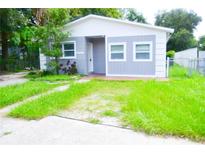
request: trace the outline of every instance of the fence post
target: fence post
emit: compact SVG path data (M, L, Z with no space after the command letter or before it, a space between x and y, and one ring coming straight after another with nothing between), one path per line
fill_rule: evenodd
M166 68L166 76L168 79L169 75L169 66L170 58L168 56L166 62L167 63Z

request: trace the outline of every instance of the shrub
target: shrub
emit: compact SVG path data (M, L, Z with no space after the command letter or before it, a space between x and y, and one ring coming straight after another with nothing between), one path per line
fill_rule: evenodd
M68 70L68 74L76 74L77 72L76 62L73 62L69 68Z
M37 78L49 75L52 75L53 73L53 72L46 70L40 71L42 70L38 71L32 71L27 74L27 77L30 78Z
M170 58L174 58L175 52L174 50L170 50L166 52L166 56Z

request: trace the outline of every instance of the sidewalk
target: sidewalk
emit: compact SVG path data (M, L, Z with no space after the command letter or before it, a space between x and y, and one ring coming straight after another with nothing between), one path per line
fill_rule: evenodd
M11 85L21 83L23 83L27 81L27 79L23 78L27 73L28 72L18 72L20 73L16 73L4 75L0 75L0 87L7 86L7 85Z
M88 123L69 119L62 118L54 116L50 116L38 121L36 120L28 121L16 119L11 119L7 118L1 119L0 116L1 126L3 123L3 131L6 132L5 135L0 137L0 144L39 144L37 145L46 144L70 144L81 145L96 144L113 145L120 144L124 145L128 144L135 145L146 145L150 144L167 145L173 144L178 145L184 145L197 144L186 139L182 139L178 138L170 137L150 136L140 132L135 132L130 130L108 126Z

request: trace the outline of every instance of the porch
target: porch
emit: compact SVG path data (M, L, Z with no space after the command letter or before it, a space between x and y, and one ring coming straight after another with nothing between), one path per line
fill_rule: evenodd
M105 44L105 36L88 36L87 38L86 36L87 52L87 67L88 75L94 74L98 74L105 75L106 73L106 61Z
M151 77L134 77L118 76L105 76L105 74L95 73L90 73L89 75L82 77L82 80L89 80L93 79L106 80L112 80L121 81L125 81L140 80L154 80L152 79L159 81L166 81L170 80L167 78Z

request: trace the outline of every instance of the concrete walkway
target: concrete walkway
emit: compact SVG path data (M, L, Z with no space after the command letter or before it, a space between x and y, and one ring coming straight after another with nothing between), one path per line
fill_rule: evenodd
M67 119L54 116L50 116L38 121L34 120L30 121L20 120L18 119L0 118L0 123L1 125L0 130L5 132L3 136L0 137L0 144L79 144L104 144L108 145L113 144L157 144L176 144L178 145L197 144L185 139L181 139L170 137L165 138L161 137L144 135L144 133L140 133L134 132L130 130L113 127L109 126L99 125L92 124L84 122Z
M29 81L27 79L23 78L27 73L28 72L18 72L20 73L16 73L4 75L0 75L0 87L11 85L21 83L25 83L23 82Z

